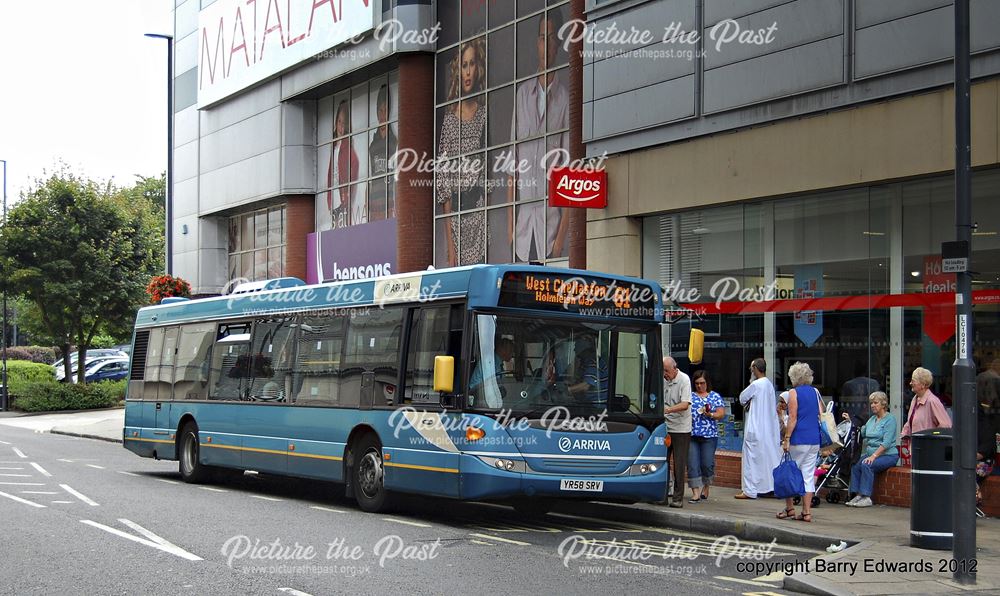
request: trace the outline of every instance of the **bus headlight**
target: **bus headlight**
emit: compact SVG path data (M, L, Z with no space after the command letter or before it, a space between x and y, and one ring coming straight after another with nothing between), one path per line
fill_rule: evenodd
M477 456L480 460L498 470L512 472L523 473L527 472L525 461L500 458L495 458L483 456Z
M646 463L642 464L635 464L629 467L628 472L629 476L636 476L653 474L659 470L660 466L654 463Z

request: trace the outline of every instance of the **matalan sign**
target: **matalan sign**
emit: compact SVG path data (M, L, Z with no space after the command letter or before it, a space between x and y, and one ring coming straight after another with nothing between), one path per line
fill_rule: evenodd
M602 169L577 169L566 167L558 167L551 170L549 176L549 207L599 208L607 208L607 171Z
M198 107L202 108L359 36L374 27L374 0L218 0L199 13L198 44Z

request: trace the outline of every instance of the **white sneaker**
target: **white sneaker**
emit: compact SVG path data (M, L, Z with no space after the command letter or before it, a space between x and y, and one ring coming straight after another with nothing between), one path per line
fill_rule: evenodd
M852 506L856 507L869 507L873 506L873 502L872 502L871 498L866 496L862 498Z
M857 503L862 498L860 494L858 495L857 495L853 498L845 503L846 506L854 507Z

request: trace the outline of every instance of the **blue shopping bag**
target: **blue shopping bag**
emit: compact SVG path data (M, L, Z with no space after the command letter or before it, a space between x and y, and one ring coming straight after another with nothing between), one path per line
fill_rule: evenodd
M791 459L787 451L778 466L773 470L774 492L775 497L780 498L788 498L802 495L805 493L803 476L795 461Z

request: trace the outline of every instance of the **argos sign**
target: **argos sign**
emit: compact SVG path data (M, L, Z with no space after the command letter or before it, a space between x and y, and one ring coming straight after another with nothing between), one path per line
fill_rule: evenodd
M577 169L565 167L551 169L549 177L549 207L602 208L607 207L607 172L602 169L597 170L589 169Z
M217 0L199 13L198 42L198 107L203 108L224 98L363 34L374 27L374 0Z

